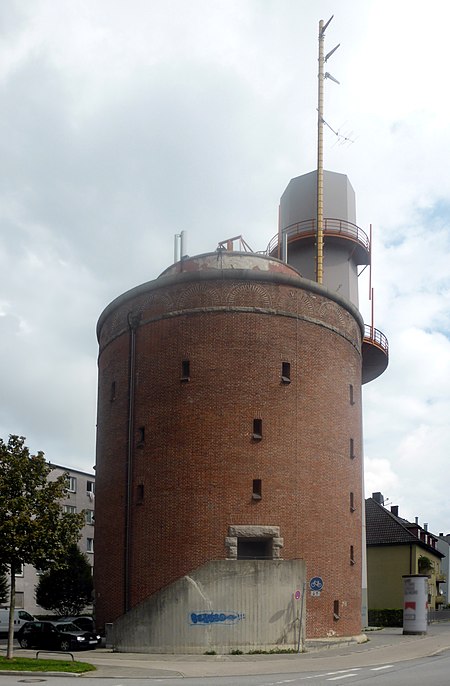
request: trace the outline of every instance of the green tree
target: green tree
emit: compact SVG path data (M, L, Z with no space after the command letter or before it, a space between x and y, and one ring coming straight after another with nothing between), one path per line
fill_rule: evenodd
M84 608L92 601L93 584L92 575L92 570L86 555L81 552L77 545L72 545L68 552L64 566L54 569L50 569L41 575L37 586L35 595L37 604L62 616L69 615L77 615L83 612Z
M424 555L420 555L418 561L418 568L419 574L424 574L434 569L434 562L428 557Z
M0 437L0 567L8 566L10 574L10 607L7 658L13 658L13 622L15 602L15 573L21 564L30 564L37 568L44 570L64 564L64 559L70 546L78 541L85 514L64 513L60 500L67 492L68 482L67 474L52 480L47 480L52 468L46 461L42 452L32 455L25 444L25 438L10 434L7 444Z
M0 604L4 604L7 601L8 595L9 586L8 581L6 574L6 572L0 569Z

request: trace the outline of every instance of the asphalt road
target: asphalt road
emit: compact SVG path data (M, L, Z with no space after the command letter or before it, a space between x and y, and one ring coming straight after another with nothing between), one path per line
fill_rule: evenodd
M280 686L288 684L303 686L310 684L320 686L337 683L374 686L450 686L450 622L431 625L427 636L403 636L401 630L389 629L374 633L368 643L337 646L303 655L218 656L148 655L111 653L107 650L83 651L76 654L76 658L96 664L99 671L77 677L65 675L33 674L0 674L0 686L49 683L53 686L66 686L76 678L101 680L101 686L142 686L145 681L151 686L158 684L165 686L200 686ZM19 651L23 655L34 657L36 651ZM0 641L0 648L4 647L4 641Z
M143 686L144 682L166 686L180 686L180 682L185 686L309 686L330 686L343 683L355 686L424 686L447 686L450 682L450 650L437 656L393 664L338 669L312 671L299 674L281 674L242 676L224 676L185 678L181 677L171 678L148 678L134 679L101 678L101 686L108 686ZM42 684L49 683L53 686L73 686L74 676L24 675L11 675L0 675L0 686L19 686L23 684Z

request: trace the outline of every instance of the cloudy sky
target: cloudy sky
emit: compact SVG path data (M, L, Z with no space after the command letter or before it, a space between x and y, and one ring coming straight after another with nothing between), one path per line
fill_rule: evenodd
M326 33L325 51L342 44L326 66L342 85L325 81L325 120L336 133L325 130L325 168L348 174L356 193L358 225L367 231L373 223L375 325L389 337L390 365L384 375L364 388L364 421L367 494L380 490L409 520L417 516L436 533L450 531L450 501L448 494L450 424L450 196L449 56L445 38L450 22L450 4L445 0L426 4L411 0L334 0L88 0L0 0L0 277L0 437L13 433L24 435L31 450L43 450L50 461L89 470L95 463L97 320L104 307L121 292L155 277L173 261L173 234L187 230L189 255L214 250L219 241L241 233L254 250L263 250L276 231L278 200L290 178L316 168L317 44L318 21L335 15ZM361 311L370 323L367 275L360 282Z

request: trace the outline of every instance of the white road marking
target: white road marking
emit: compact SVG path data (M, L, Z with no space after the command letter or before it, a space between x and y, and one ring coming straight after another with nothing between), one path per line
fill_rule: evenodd
M311 679L328 677L338 675L344 675L343 677L339 676L336 678L346 678L346 676L353 676L357 674L355 673L359 671L363 668L349 668L351 669L341 670L335 671L322 674L319 674L306 677L307 679ZM332 680L331 678L327 680Z
M375 668L371 668L371 671L377 671L390 668L394 666L392 665L385 665Z
M351 677L356 676L358 675L355 673L349 673L339 676L337 676L327 679L327 681L333 681L340 680Z
M298 679L286 679L288 680L284 680L275 682L268 682L263 685L264 686L278 686L282 684L287 684L294 683L298 681Z

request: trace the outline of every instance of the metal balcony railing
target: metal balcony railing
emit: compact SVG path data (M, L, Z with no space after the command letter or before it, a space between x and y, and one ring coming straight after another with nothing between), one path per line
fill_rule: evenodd
M385 335L381 331L370 325L365 325L364 340L365 342L370 343L377 346L387 354L389 349L388 341Z
M369 251L370 243L369 238L365 232L358 226L350 222L344 220L332 218L325 218L323 229L324 237L329 236L340 236L352 240L360 245L367 251ZM309 219L291 225L282 231L287 234L288 242L297 237L303 238L306 237L315 237L317 224L315 219ZM266 251L267 255L271 255L278 246L279 236L277 233L269 243Z

